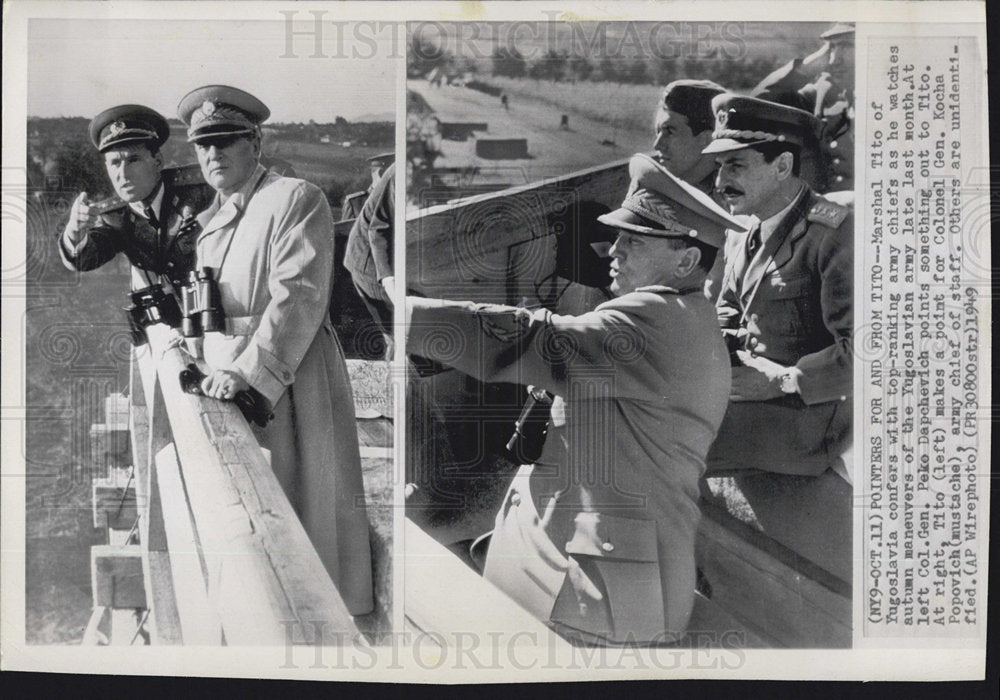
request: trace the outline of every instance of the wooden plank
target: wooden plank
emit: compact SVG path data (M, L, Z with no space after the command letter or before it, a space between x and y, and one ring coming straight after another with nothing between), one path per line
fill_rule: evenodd
M424 632L440 634L446 641L453 641L472 630L488 630L502 638L511 639L519 633L521 639L550 640L557 652L561 648L570 649L569 643L554 635L547 626L522 608L505 594L485 580L410 520L405 518L404 535L404 569L405 591L404 609L408 624ZM447 596L442 595L442 583L447 581Z
M165 328L147 328L153 355L160 357L157 368L159 383L173 434L179 436L176 446L190 507L208 574L207 588L211 604L217 612L228 644L285 644L290 633L295 641L303 641L318 622L332 632L354 633L358 630L260 449L246 421L233 404L183 393L177 378L189 359L176 348L168 348Z
M130 531L138 516L136 490L134 484L134 478L130 481L116 470L109 479L95 479L92 483L92 501L94 516L94 527Z
M161 520L167 546L163 551L149 551L149 558L154 598L152 607L156 614L156 628L162 643L174 643L218 645L222 643L222 629L218 616L210 603L206 587L206 575L188 505L188 499L173 445L167 445L155 455L155 479L153 486L156 499L163 506L157 510Z
M142 557L139 545L114 546L110 545L96 545L91 547L91 566L93 607L106 607L114 609L133 609L146 607L146 600L143 582Z
M698 562L712 586L712 602L756 634L790 648L842 648L851 646L851 600L802 574L770 554L753 546L710 517L703 517L698 532L696 547Z
M485 302L516 304L524 297L535 298L542 283L550 278L555 269L555 232L549 229L548 217L554 213L570 211L584 202L596 202L611 208L618 207L626 192L629 182L627 161L623 160L556 178L469 198L456 203L425 208L407 215L407 286L425 296Z

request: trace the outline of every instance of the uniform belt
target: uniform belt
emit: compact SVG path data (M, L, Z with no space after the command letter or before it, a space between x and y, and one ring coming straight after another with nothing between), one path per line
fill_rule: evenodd
M263 315L258 314L254 315L235 317L225 317L225 331L226 335L235 336L242 336L251 335L256 329Z

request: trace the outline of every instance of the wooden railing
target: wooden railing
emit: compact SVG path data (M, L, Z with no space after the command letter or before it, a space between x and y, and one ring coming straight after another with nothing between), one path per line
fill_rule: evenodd
M242 414L233 404L184 393L178 376L190 358L168 343L169 331L163 326L148 327L149 344L133 351L128 425L134 467L126 484L102 483L95 486L95 519L108 526L109 545L92 548L92 572L95 609L84 642L137 643L140 637L152 644L263 645L312 642L309 636L315 628L351 636L358 630L337 591Z

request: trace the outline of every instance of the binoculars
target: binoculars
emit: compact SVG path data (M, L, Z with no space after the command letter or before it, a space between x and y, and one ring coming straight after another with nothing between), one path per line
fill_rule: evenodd
M225 318L221 303L220 291L215 277L216 271L210 267L202 267L189 273L188 284L181 289L182 318L180 322L182 336L189 338L200 337L206 332L225 332Z
M128 320L132 343L136 346L143 345L147 340L145 333L145 328L156 323L163 323L176 328L181 322L181 312L176 299L173 295L163 289L162 285L156 284L134 291L129 294L130 305L124 309Z

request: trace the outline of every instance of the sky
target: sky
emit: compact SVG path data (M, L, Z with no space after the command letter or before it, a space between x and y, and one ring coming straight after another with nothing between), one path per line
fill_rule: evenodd
M47 20L31 20L28 33L27 116L46 117L91 117L110 106L138 102L174 118L177 104L188 91L206 84L229 84L251 92L271 108L271 122L331 122L339 115L350 121L365 115L395 112L395 61L392 57L393 35L369 25L344 27L341 35L333 24L326 24L318 36L321 57L317 57L317 34L288 37L287 28L282 21ZM295 31L313 28L296 25Z

